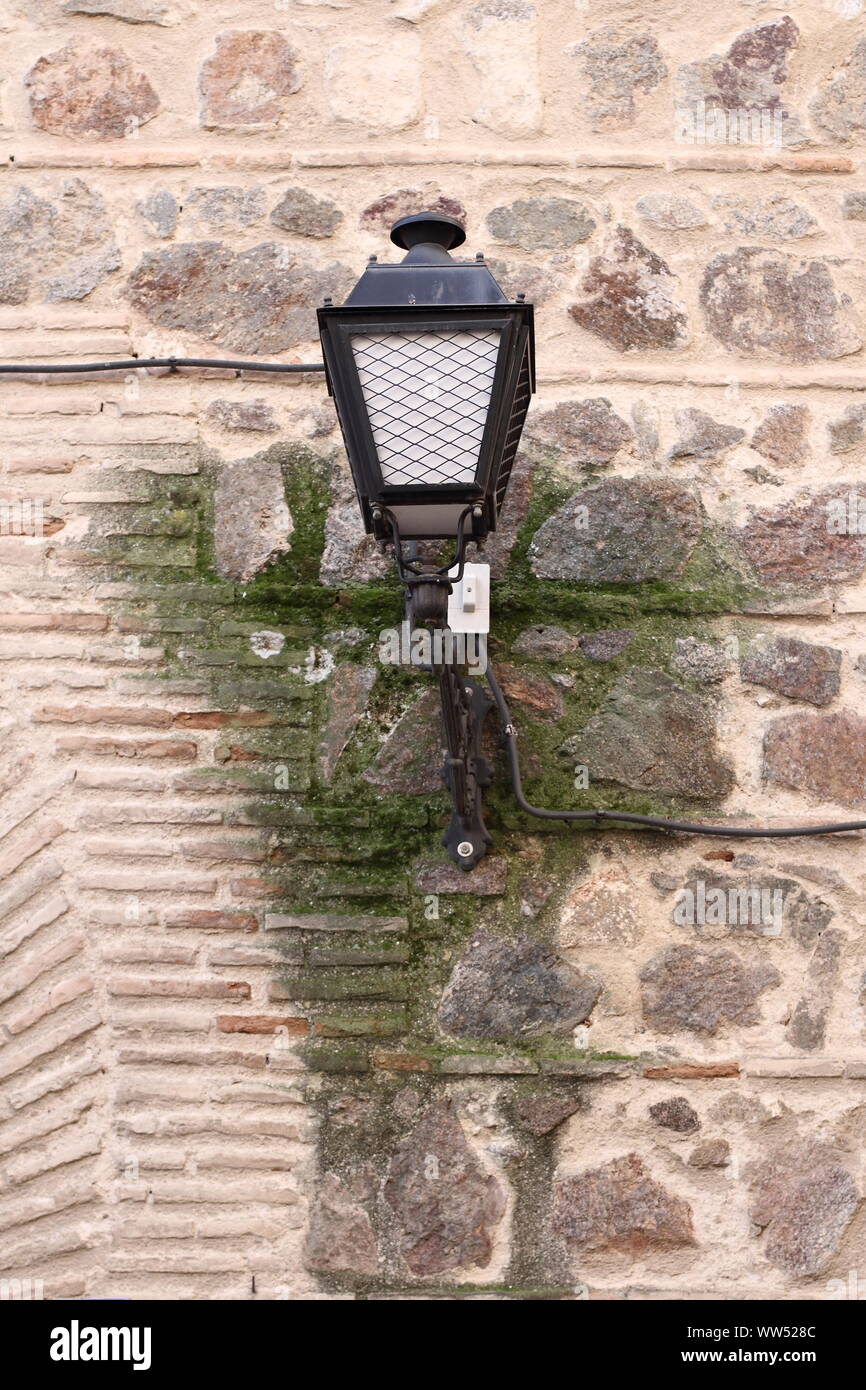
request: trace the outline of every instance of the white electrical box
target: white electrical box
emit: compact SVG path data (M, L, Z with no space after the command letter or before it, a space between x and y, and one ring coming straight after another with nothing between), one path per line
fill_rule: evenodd
M488 564L465 563L462 579L454 583L448 602L448 626L455 633L487 634L489 630L490 586L490 568ZM449 574L458 572L456 567Z

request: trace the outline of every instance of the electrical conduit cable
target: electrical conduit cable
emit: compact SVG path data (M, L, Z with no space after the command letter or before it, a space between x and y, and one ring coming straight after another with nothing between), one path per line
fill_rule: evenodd
M508 707L501 689L488 664L486 676L502 725L512 784L518 808L532 817L570 822L592 822L598 829L606 822L641 825L670 832L680 832L734 838L781 838L830 834L866 829L866 820L808 826L766 827L737 827L680 821L635 813L604 810L552 810L533 806L524 795L516 744L516 737Z

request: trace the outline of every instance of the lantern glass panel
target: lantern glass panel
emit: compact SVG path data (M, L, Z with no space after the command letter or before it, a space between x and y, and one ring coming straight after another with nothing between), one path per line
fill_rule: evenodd
M500 329L487 329L369 333L352 335L353 351L384 486L471 485L475 482L501 341Z

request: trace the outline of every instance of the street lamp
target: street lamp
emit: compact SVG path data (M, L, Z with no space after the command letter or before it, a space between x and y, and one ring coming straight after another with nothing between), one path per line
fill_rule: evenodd
M496 528L534 384L533 308L522 299L510 303L480 255L466 262L450 255L466 238L457 219L427 212L399 219L391 230L391 240L407 253L399 264L371 262L342 306L327 303L317 312L329 392L333 395L366 531L393 548L400 577L407 589L407 617L412 627L447 629L449 595L464 579L466 542L481 542ZM490 843L480 812L481 791L491 772L480 751L481 726L491 704L484 692L449 659L432 665L439 682L448 755L442 774L452 794L452 820L443 842L461 868L471 869ZM440 567L418 556L418 541L453 540L454 558Z

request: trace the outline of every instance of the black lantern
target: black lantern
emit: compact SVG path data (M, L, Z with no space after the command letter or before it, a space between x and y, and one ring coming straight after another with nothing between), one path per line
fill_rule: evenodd
M334 398L365 526L381 539L424 539L469 538L479 541L495 529L534 384L533 310L530 304L509 302L480 256L470 261L454 260L448 252L465 241L464 229L455 219L429 212L400 219L391 230L391 241L408 252L400 264L371 262L342 307L325 306L317 311L329 390Z

